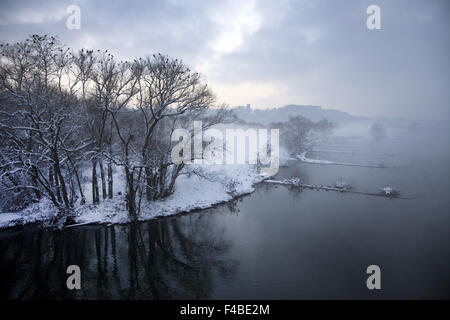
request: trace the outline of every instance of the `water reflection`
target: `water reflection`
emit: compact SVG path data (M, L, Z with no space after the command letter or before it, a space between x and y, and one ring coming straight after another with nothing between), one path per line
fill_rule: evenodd
M0 232L1 298L22 299L34 298L71 299L75 298L130 299L204 298L221 299L306 299L448 298L450 278L448 271L450 267L450 205L448 195L450 187L449 151L435 156L426 152L420 154L398 150L398 157L388 157L386 164L405 164L402 169L385 169L347 166L306 164L296 161L289 162L274 179L300 177L305 183L331 185L339 178L352 179L358 191L377 192L381 187L392 184L408 196L427 195L407 200L372 197L356 194L309 190L263 183L251 194L207 210L133 225L106 227L81 227L59 231L44 231L35 227ZM372 264L381 265L383 289L377 293L366 288L366 267ZM72 291L66 289L66 267L71 264L80 265L82 272L82 290ZM346 154L333 154L333 160L340 162L367 163L368 159L353 154L350 160ZM384 153L395 148L380 148L370 153Z
M200 299L209 297L213 288L212 278L217 275L221 277L232 278L236 272L238 264L223 255L230 249L231 241L225 241L220 226L212 226L210 219L203 219L205 213L157 220L146 223L107 227L87 227L62 231L52 231L30 227L25 230L3 232L0 237L0 262L2 274L7 276L6 282L2 280L1 298L16 299L72 299L76 298L93 299L160 299L181 298ZM82 289L70 291L66 287L66 267L72 264L80 265L82 275ZM234 205L230 204L230 214L237 213Z

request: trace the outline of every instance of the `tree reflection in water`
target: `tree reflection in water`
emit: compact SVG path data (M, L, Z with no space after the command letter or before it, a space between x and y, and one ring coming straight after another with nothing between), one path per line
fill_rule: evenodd
M1 297L5 299L176 299L198 299L210 297L214 286L214 277L229 278L236 274L237 262L227 258L226 254L232 244L224 236L224 228L218 226L207 212L203 212L133 224L107 227L101 226L81 227L59 231L30 227L16 231L4 231L0 235ZM68 290L66 286L66 267L72 264L79 265L81 269L81 290ZM229 204L223 209L229 214L233 214L233 204Z

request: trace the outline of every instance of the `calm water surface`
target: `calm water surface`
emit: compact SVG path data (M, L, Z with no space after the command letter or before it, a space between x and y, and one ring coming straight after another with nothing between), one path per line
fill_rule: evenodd
M419 196L411 201L332 192L294 189L288 187L265 184L258 185L255 192L232 202L207 210L135 224L111 226L90 226L67 229L63 231L47 230L34 226L0 232L1 297L12 299L46 298L57 299L170 299L175 298L198 299L291 299L314 298L450 298L450 175L448 150L431 149L424 142L419 153L416 148L417 140L406 142L400 139L368 146L357 140L346 140L320 149L355 151L367 153L397 152L395 156L354 155L342 153L311 153L307 156L343 162L399 165L394 169L305 164L292 161L279 171L277 179L299 176L307 183L332 185L339 178L351 180L358 191L378 192L381 187L393 185L401 189L404 196ZM80 265L82 272L82 289L75 292L67 290L65 268L71 264ZM366 267L372 264L380 265L382 289L376 292L366 289Z

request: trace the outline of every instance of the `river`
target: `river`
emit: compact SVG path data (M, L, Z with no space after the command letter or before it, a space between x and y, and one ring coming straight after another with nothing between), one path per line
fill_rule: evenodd
M257 185L254 193L209 209L135 224L106 226L96 225L75 227L59 231L30 226L0 232L1 298L14 299L291 299L403 298L450 298L450 175L448 150L436 152L424 143L417 153L417 140L392 140L387 143L361 146L358 140L347 139L332 145L319 146L322 151L309 153L309 157L349 163L383 163L397 168L376 168L334 165L320 165L291 161L281 169L276 179L299 177L306 183L332 185L339 178L351 180L358 191L378 192L381 187L393 185L414 199L394 199L328 191L302 190L286 186L263 183ZM67 290L66 285L66 267L73 264L81 267L81 290ZM381 267L381 290L368 290L366 286L366 267L374 264ZM337 151L357 151L357 154L323 152L323 149Z

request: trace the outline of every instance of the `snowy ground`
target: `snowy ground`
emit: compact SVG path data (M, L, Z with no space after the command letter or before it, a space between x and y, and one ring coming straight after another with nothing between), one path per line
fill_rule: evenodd
M382 164L377 165L375 164L363 164L353 163L341 162L337 162L326 160L308 158L306 157L307 151L306 151L296 156L297 159L303 162L312 164L331 165L353 166L361 167L380 168L395 168L391 166L389 166L389 167Z
M255 184L261 182L265 177L261 176L257 167L253 165L189 165L184 173L177 180L175 186L175 192L166 199L153 202L142 201L142 208L138 219L142 221L152 219L157 217L166 216L198 209L208 208L216 204L230 200L237 196L253 192ZM99 205L92 205L92 191L89 183L86 183L84 188L87 201L85 205L77 205L75 209L75 222L80 224L89 223L103 223L107 224L126 223L130 221L125 204L124 180L120 171L118 169L114 175L114 198L101 201ZM20 212L14 213L0 213L0 228L5 228L32 223L40 222L48 225L56 215L58 211L48 199L43 199L38 203L33 204Z
M11 227L18 225L22 225L30 223L34 223L40 221L44 223L49 223L53 218L57 216L58 212L57 208L53 204L49 199L44 198L38 203L34 203L29 206L23 210L19 212L9 213L0 213L0 229Z

